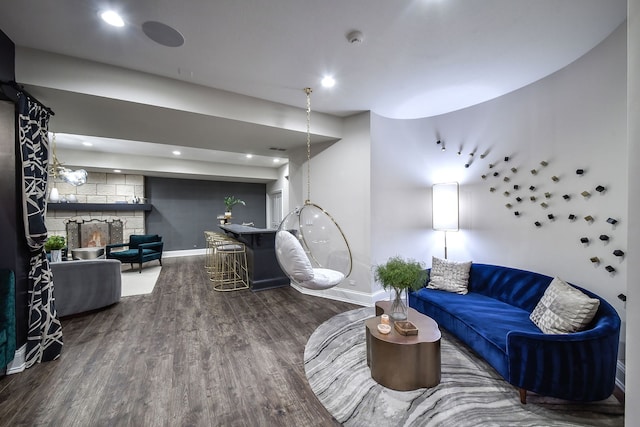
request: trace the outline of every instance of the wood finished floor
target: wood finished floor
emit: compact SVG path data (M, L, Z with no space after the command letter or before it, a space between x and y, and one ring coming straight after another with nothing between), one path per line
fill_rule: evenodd
M167 258L155 288L151 295L127 297L117 304L102 311L63 320L64 348L60 360L40 364L21 373L0 378L0 426L327 426L338 425L318 401L306 382L303 363L304 346L315 328L334 315L358 307L350 304L304 295L288 287L258 292L244 291L221 293L213 291L203 268L204 257Z

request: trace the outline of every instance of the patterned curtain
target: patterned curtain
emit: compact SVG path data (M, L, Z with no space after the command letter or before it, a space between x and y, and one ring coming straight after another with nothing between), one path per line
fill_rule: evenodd
M23 191L23 210L26 239L31 251L29 278L29 320L27 342L26 368L40 362L54 360L60 356L63 343L61 325L57 317L54 301L52 275L43 245L48 237L45 223L49 154L48 125L50 114L48 110L24 95L20 95L18 104L19 122L19 139L21 151Z

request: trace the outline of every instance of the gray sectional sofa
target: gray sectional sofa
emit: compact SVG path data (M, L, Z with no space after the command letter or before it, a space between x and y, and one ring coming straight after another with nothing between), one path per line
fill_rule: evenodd
M51 263L54 285L54 293L56 309L59 317L67 316L105 307L118 302L121 296L121 264L119 260L99 259L95 260L80 260L56 262Z

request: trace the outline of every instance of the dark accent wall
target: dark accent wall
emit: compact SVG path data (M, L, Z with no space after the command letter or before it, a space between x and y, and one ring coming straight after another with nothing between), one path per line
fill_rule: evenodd
M24 228L22 219L21 184L21 171L17 163L19 156L18 145L16 141L16 120L14 103L7 101L0 90L0 202L0 234L4 243L0 246L0 267L12 269L16 276L16 325L17 349L26 343L28 323L28 278L29 252L24 235ZM0 30L0 80L6 81L15 80L14 66L15 62L15 47L12 41Z
M234 196L246 202L246 206L236 205L233 209L232 223L239 224L253 222L255 227L266 228L266 184L248 183L145 177L145 194L148 203L152 204L153 208L146 216L146 233L162 235L166 250L175 250L200 249L205 247L204 230L220 231L217 216L224 214L225 206L223 201L225 196Z
M7 81L15 80L15 46L9 37L0 30L0 80Z

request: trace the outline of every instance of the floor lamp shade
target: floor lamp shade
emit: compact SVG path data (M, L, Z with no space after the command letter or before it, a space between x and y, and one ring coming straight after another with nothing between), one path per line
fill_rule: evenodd
M459 186L457 182L434 184L432 187L432 229L439 231L459 231Z

